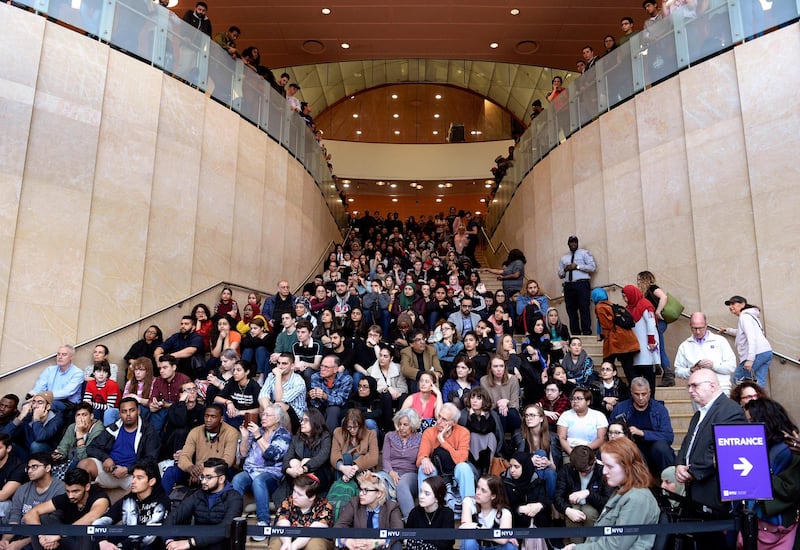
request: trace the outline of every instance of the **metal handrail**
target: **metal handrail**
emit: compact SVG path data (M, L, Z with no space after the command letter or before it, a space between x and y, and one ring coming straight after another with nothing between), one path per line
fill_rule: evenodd
M339 244L335 240L331 240L326 246L322 253L318 258L317 262L314 263L312 269L300 285L296 287L294 293L295 295L301 292L302 288L319 272L319 269L325 257L329 255L332 247L335 251L335 247ZM352 233L352 228L349 228L343 238L342 244L346 245Z
M215 283L155 311L142 316L121 326L115 328L75 344L74 347L78 348L100 339L105 338L119 331L124 330L173 308L181 306L185 302L203 294L217 287L226 286L244 290L257 292L265 297L271 294L248 286L222 280ZM57 354L53 353L4 373L0 373L0 380L20 372L37 365L44 361L55 359Z
M498 244L496 248L491 241L491 240L486 232L485 227L481 225L479 226L479 230L483 237L483 239L488 246L491 251L491 253L497 260L499 249L504 248L507 256L510 251L510 249L502 239Z

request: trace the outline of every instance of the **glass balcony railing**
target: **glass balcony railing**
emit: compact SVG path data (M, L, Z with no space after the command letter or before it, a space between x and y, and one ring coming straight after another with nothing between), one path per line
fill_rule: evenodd
M286 100L263 79L243 64L241 60L235 60L206 35L186 23L174 13L149 0L14 0L15 2L82 31L152 65L202 91L224 104L258 127L283 146L301 163L314 178L332 214L340 227L347 227L347 217L322 151L303 120L287 108Z
M486 224L490 236L498 225L514 193L522 180L540 160L572 134L618 104L649 87L706 58L731 48L736 44L798 19L800 0L700 0L680 7L667 18L652 25L597 61L594 67L572 82L565 93L568 100L549 103L522 136L514 152L514 165L500 184L488 209Z

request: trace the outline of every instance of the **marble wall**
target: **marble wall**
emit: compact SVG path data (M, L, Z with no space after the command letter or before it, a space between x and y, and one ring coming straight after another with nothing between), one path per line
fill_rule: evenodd
M283 148L239 116L186 85L141 62L23 10L0 4L0 45L16 54L0 59L0 243L0 374L55 352L58 344L87 341L224 280L273 292L280 277L298 285L310 273L309 260L322 254L330 241L341 237L324 199L312 178ZM117 362L144 329L138 325L107 341ZM159 322L167 335L176 331L181 309ZM285 260L284 251L300 249L304 252ZM213 305L213 296L202 297Z
M735 326L736 320L722 302L736 293L761 306L767 334L775 350L796 358L800 355L800 331L796 329L800 232L800 167L796 155L800 147L800 71L800 26L793 24L691 68L641 94L590 124L545 158L524 180L492 239L523 248L529 260L527 271L552 297L562 293L556 272L559 256L567 251L566 237L576 233L598 261L594 284L635 283L636 272L647 268L656 274L659 283L682 300L688 312L704 310L714 326ZM770 369L772 394L785 403L796 403L793 393L800 385L800 367L775 361ZM689 332L686 322L678 322L667 331L668 347L672 352Z

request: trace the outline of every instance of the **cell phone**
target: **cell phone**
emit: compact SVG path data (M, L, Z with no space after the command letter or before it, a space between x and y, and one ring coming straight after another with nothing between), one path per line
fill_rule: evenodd
M258 414L256 413L245 413L244 418L244 424L246 428L249 424L251 422L258 424Z

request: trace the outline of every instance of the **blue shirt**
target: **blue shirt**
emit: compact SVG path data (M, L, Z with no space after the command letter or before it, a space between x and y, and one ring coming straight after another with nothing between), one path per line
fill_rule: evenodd
M73 364L71 364L66 371L62 371L58 365L54 365L46 367L39 377L31 393L36 394L45 391L51 391L55 400L67 400L74 403L78 403L82 398L81 389L83 382L83 371Z
M129 467L135 463L137 459L135 448L135 441L138 430L138 428L132 432L128 432L123 426L120 426L116 440L109 455L116 465L120 465L125 467Z

